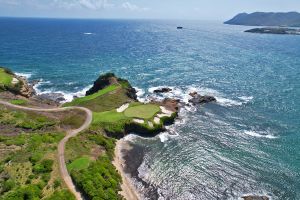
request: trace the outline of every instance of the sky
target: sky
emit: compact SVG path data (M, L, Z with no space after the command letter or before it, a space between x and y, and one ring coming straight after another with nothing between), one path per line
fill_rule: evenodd
M226 20L231 18L238 13L245 12L265 11L272 12L279 12L296 11L300 12L300 0L0 0L0 16L19 17L38 17L61 18L111 18L124 19L128 18L143 19L185 19L208 20Z

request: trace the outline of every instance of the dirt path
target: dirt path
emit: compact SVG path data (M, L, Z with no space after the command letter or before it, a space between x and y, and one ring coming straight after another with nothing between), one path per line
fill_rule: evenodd
M23 110L33 111L46 112L59 112L68 110L73 109L77 109L86 112L86 119L82 126L79 128L75 130L69 130L64 138L59 142L58 149L59 166L60 170L61 176L69 189L75 196L77 200L81 200L83 199L81 195L76 189L70 176L67 170L64 153L65 149L65 145L68 140L72 137L74 137L79 133L84 130L88 128L92 121L92 111L86 108L82 107L74 107L56 108L50 109L36 108L32 108L15 105L11 104L7 102L3 101L0 100L0 104L13 108Z

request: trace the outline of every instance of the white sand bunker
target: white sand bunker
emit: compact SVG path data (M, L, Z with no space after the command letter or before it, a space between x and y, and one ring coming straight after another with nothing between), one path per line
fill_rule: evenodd
M155 117L154 120L155 125L156 124L160 124L160 118L159 117Z
M144 120L138 119L133 119L133 121L137 123L142 124L144 123Z
M129 103L122 105L121 107L117 109L118 114L119 113L123 112L129 107Z
M154 126L152 122L148 121L148 124L150 128L153 128Z
M12 84L14 84L14 85L19 83L19 80L15 78L12 79Z

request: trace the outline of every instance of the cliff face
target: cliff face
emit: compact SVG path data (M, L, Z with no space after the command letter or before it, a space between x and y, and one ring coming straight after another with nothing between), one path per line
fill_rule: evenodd
M257 12L249 14L245 13L241 13L237 15L231 19L223 23L227 24L236 25L259 26L283 26L300 27L300 13L294 12L281 13L265 12Z

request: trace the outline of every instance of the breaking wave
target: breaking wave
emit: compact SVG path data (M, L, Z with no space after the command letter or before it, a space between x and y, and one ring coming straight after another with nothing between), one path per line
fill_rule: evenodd
M245 130L244 133L250 136L261 138L276 139L277 137L273 135L269 134L266 134L263 132L262 131L258 132Z

